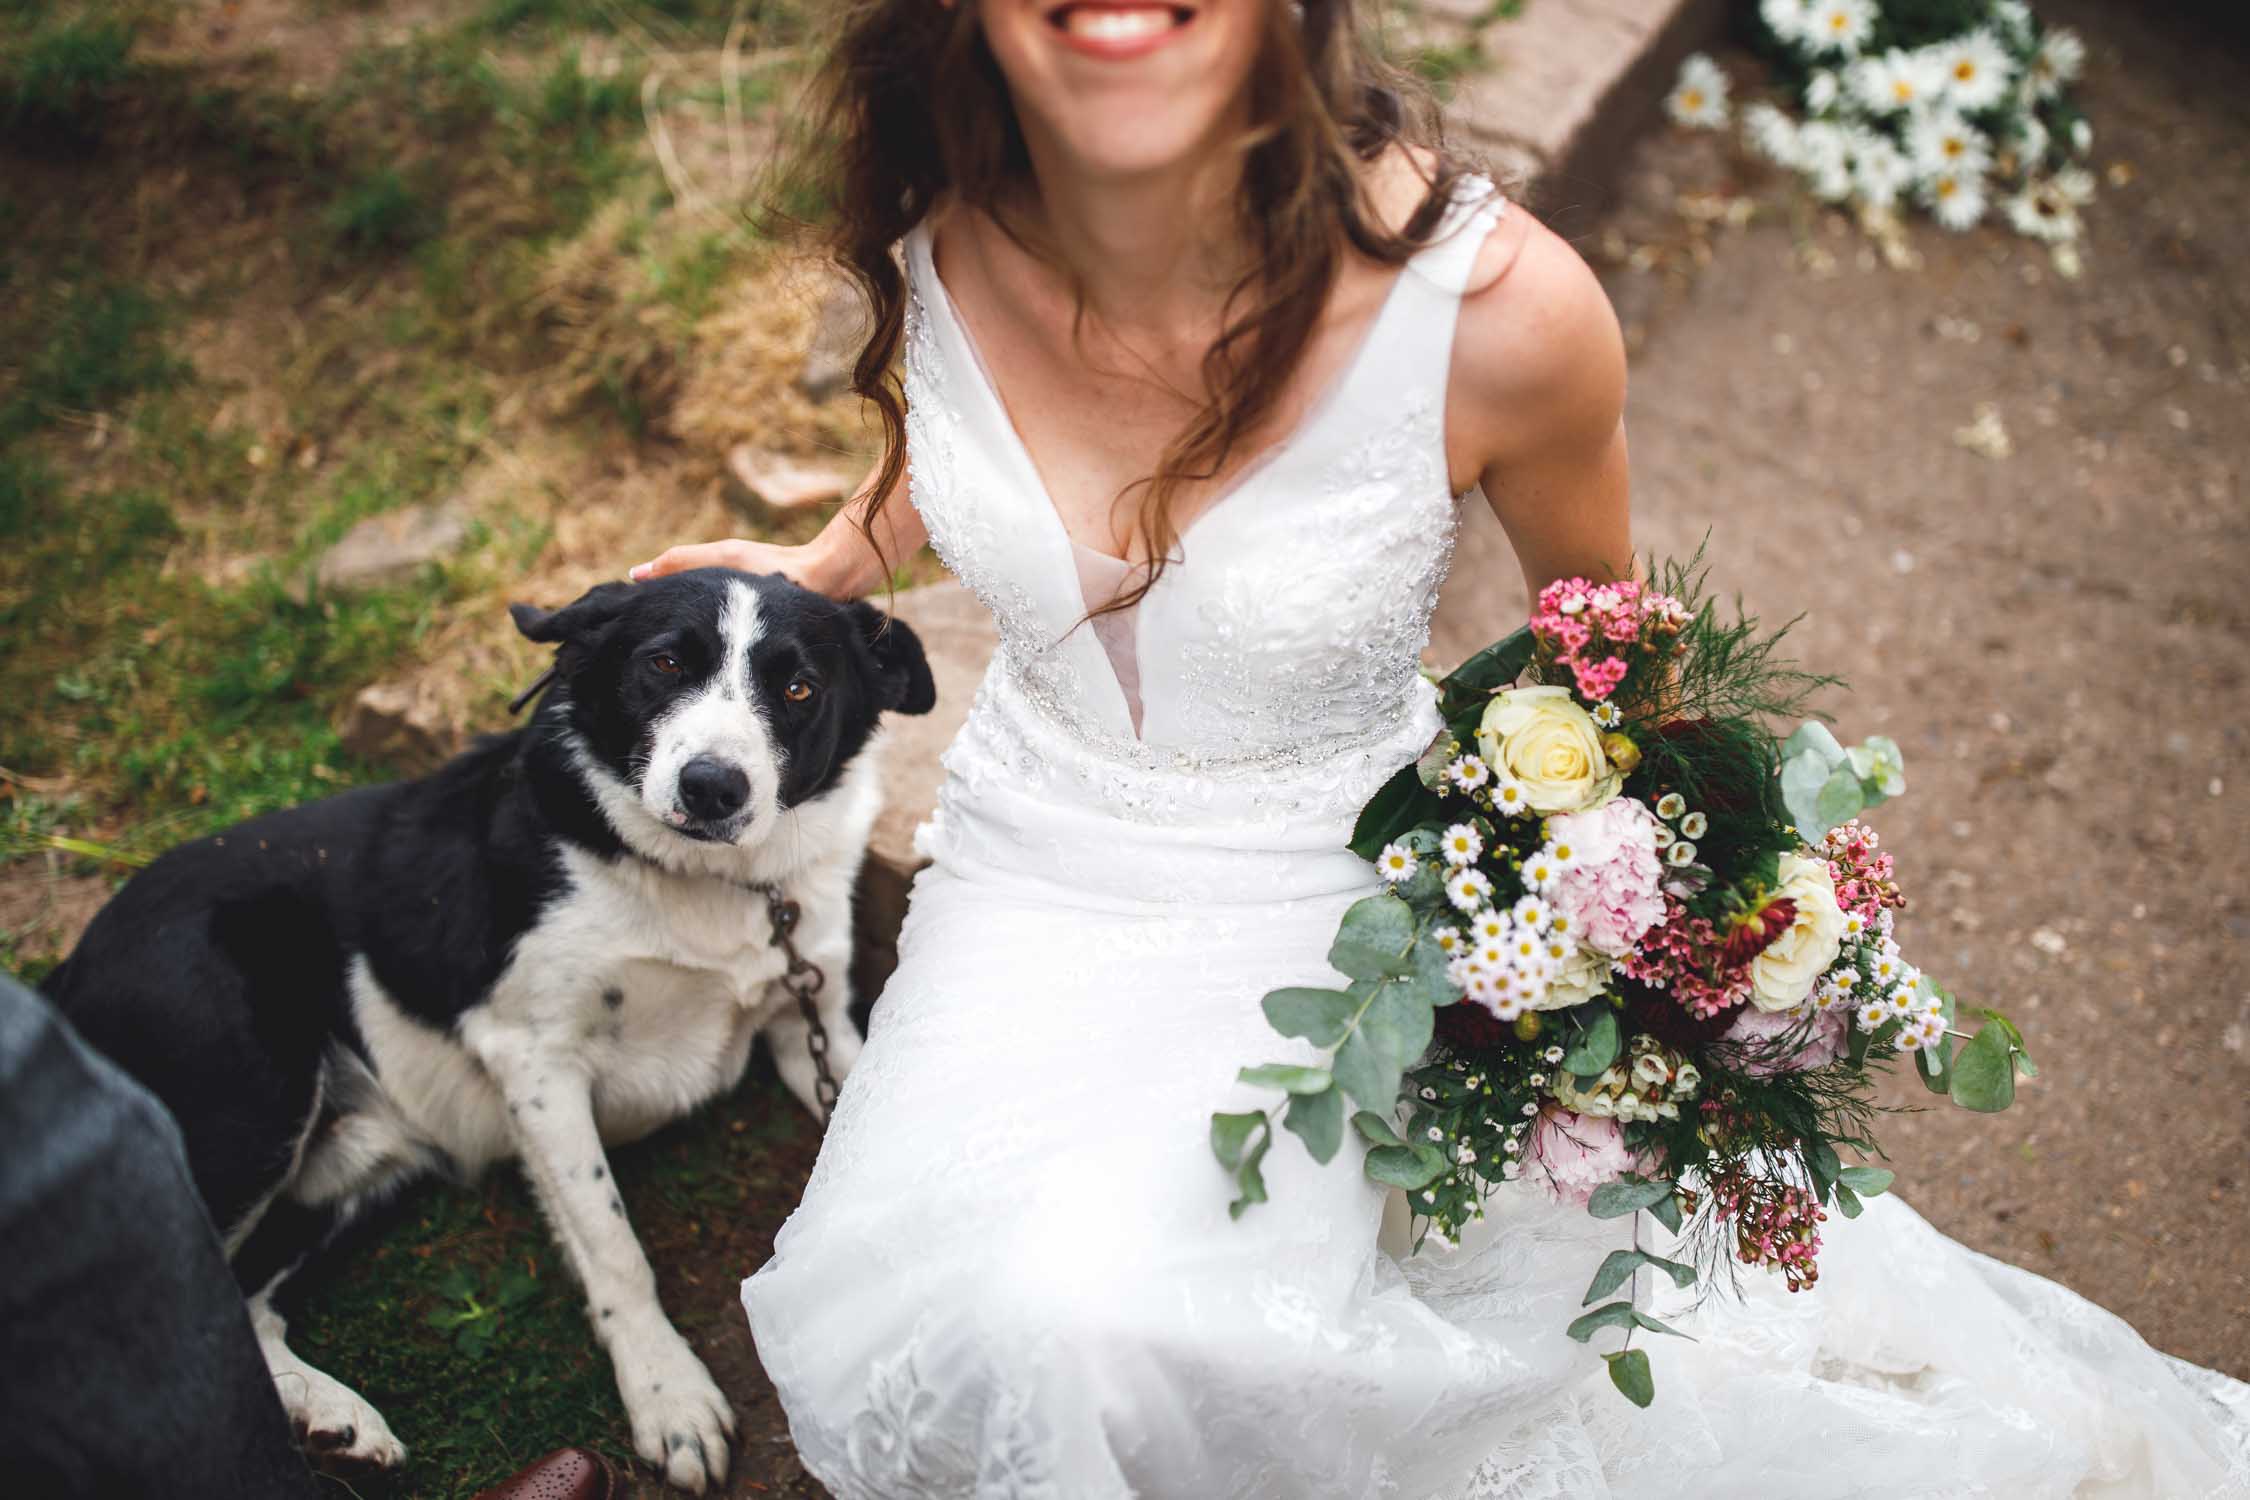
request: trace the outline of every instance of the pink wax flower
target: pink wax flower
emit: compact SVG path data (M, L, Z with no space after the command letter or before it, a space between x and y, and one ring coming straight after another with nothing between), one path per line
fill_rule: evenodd
M1746 1005L1717 1044L1728 1064L1747 1076L1765 1077L1780 1073L1805 1071L1827 1065L1845 1055L1849 1024L1847 1008L1839 1007L1812 1015L1809 1022L1788 1012L1768 1012ZM1794 1033L1800 1034L1795 1049L1784 1053L1781 1045Z
M1568 848L1568 863L1546 896L1552 910L1569 919L1568 931L1583 945L1614 959L1631 953L1650 929L1665 918L1666 908L1661 889L1664 868L1656 849L1657 820L1643 803L1619 797L1590 811L1553 817L1548 824L1549 843L1559 851Z
M1529 1134L1528 1154L1532 1173L1540 1178L1559 1201L1583 1207L1597 1188L1620 1179L1636 1168L1636 1159L1625 1143L1622 1125L1613 1118L1583 1116L1550 1104L1543 1110Z

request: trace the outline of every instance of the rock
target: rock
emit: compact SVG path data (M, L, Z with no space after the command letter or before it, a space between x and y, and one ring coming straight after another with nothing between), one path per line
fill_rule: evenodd
M852 486L848 473L828 467L810 464L740 443L727 454L728 499L753 517L760 508L783 512L839 501Z
M852 370L869 333L864 302L855 286L839 279L832 284L818 311L814 335L797 379L797 387L809 399L820 402L849 388Z
M322 556L313 573L313 583L322 591L346 591L378 587L407 581L424 565L435 562L461 547L469 539L469 520L458 508L448 505L416 505L370 517L354 526ZM301 604L310 594L301 582L291 589Z
M427 684L418 681L375 684L361 691L347 710L338 732L344 748L357 757L398 767L402 772L417 773L433 768L463 748L467 731Z

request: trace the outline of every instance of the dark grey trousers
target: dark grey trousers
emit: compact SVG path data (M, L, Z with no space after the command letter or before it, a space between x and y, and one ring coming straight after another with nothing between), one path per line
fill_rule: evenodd
M88 1047L42 998L0 972L0 1492L23 1497L171 1497L175 1500L259 1500L317 1496L319 1488L294 1443L233 1276L189 1176L176 1125L151 1095Z

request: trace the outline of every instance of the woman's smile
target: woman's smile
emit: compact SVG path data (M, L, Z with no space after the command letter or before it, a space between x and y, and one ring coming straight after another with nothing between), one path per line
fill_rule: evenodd
M1147 3L1143 0L1072 0L1045 12L1046 23L1074 51L1103 60L1118 61L1141 57L1166 45L1188 28L1195 18L1195 10L1189 6Z

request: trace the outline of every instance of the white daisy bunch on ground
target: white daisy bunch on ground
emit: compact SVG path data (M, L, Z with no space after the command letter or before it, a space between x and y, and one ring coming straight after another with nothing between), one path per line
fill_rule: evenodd
M1672 118L1685 127L1718 129L1737 121L1749 150L1796 173L1817 199L1856 208L1871 228L1885 226L1905 207L1919 207L1948 231L1963 232L1991 218L2053 248L2058 268L2075 275L2084 209L2093 198L2094 178L2074 160L2090 150L2092 129L2068 93L2086 63L2083 40L2066 28L2046 28L2021 0L1759 0L1758 16L1771 43L1778 96L1733 108L1731 79L1708 55L1688 57L1665 104Z

